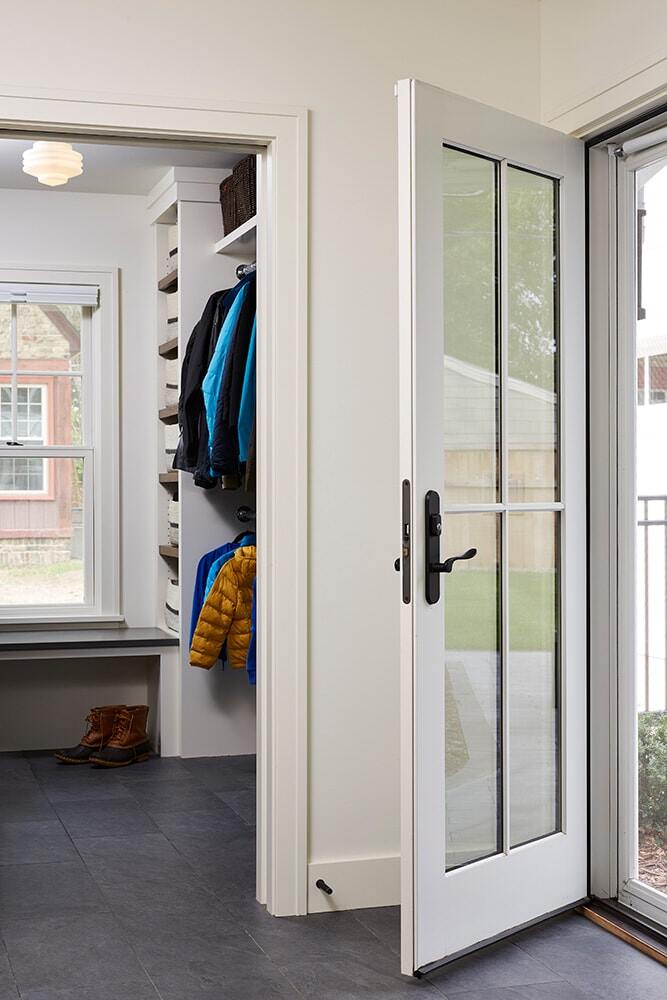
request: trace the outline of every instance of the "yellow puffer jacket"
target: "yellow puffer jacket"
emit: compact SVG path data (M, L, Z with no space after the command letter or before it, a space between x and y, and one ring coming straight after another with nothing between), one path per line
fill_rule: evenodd
M219 657L223 644L227 642L227 660L230 666L236 668L245 668L251 632L252 586L256 573L256 546L242 546L221 568L201 610L190 649L190 665L211 669Z

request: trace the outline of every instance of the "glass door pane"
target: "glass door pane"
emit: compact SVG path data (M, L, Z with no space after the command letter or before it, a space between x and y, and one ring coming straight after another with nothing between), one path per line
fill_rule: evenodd
M444 246L443 305L444 309L445 489L445 503L487 503L499 500L499 440L498 233L498 164L486 158L443 147L443 236Z
M509 457L509 500L516 502L554 501L558 499L558 262L558 186L555 180L510 165L507 170L508 210L509 325L508 348L507 425Z
M637 382L635 405L636 500L635 655L637 741L635 761L637 781L637 805L633 823L636 834L636 869L638 881L662 893L667 907L667 463L664 456L667 437L667 291L664 284L667 271L667 163L662 160L638 170L635 211L638 255L636 333Z
M463 552L472 547L478 548L474 560L458 563L456 571L444 577L445 639L445 680L446 866L449 870L502 851L502 758L500 628L500 516L492 513L466 514L450 514L445 518L444 535L448 551Z
M558 558L559 515L552 512L511 512L509 519L509 659L510 837L512 847L555 833L560 827L559 599Z

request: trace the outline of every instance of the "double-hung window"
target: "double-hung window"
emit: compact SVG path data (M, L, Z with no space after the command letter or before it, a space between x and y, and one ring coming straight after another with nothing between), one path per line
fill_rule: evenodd
M0 620L54 621L118 616L117 575L118 556L116 422L117 404L114 273L42 272L0 269Z

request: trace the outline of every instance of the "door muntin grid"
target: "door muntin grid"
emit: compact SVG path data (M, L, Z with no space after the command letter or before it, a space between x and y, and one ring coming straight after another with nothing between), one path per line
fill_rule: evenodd
M443 143L444 467L444 555L476 545L479 557L457 567L445 585L445 870L450 871L558 832L562 826L561 787L561 629L560 374L559 179ZM479 296L474 309L466 310L465 296Z

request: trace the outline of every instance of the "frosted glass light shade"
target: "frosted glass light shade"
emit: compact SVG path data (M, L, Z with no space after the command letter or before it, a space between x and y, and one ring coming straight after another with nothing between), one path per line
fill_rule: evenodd
M23 153L23 172L35 177L40 183L50 186L57 186L65 184L69 179L81 175L83 171L82 163L83 157L79 152L74 150L70 142L36 141L32 147Z

